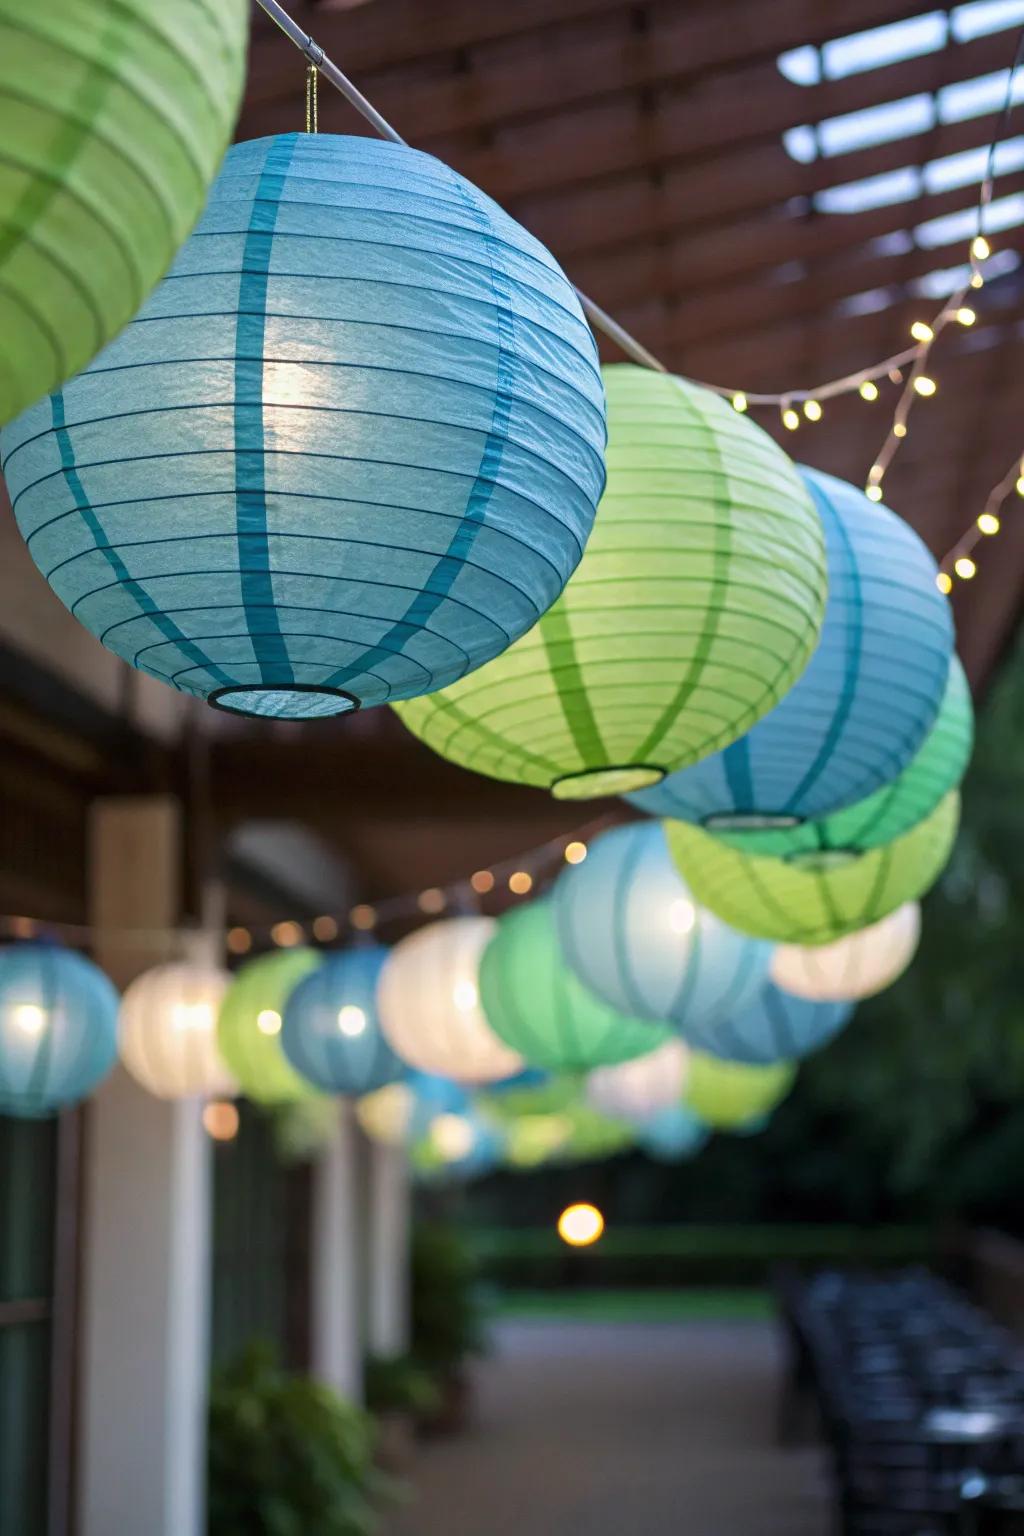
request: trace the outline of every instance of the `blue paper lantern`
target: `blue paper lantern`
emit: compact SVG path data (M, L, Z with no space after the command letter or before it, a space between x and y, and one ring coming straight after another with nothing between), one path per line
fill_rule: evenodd
M307 975L289 995L283 1014L280 1045L293 1068L319 1088L332 1094L361 1095L401 1080L408 1071L382 1035L376 1008L377 983L389 951L382 945L333 954L318 969Z
M705 909L697 906L670 856L660 823L639 822L609 830L591 841L585 861L565 867L555 884L553 905L561 948L571 968L590 990L615 1009L640 1017L663 1020L683 1030L692 1020L714 1022L741 1010L756 997L768 976L772 945L740 934Z
M675 1163L685 1161L695 1156L703 1149L710 1137L710 1131L698 1117L683 1104L663 1109L639 1126L636 1132L638 1145L650 1157L658 1161Z
M844 1028L854 1013L854 1003L847 1001L818 1002L788 994L769 982L750 1006L730 1018L712 1023L697 1022L684 1031L686 1040L697 1050L718 1059L752 1065L768 1065L784 1061L798 1060L822 1048Z
M84 1099L113 1068L117 1055L118 993L100 968L79 954L47 943L25 943L0 948L0 1113L22 1118L40 1118Z
M127 662L185 692L237 713L310 719L433 691L466 675L530 629L561 591L580 558L604 483L605 413L596 346L570 284L545 248L471 184L428 154L367 138L293 134L238 143L229 152L199 224L139 317L78 377L6 428L0 447L17 520L36 564L80 621Z
M913 529L883 505L871 502L860 489L815 470L800 470L820 513L826 539L830 589L820 641L803 675L770 713L734 744L628 798L650 814L698 823L713 831L796 827L862 800L891 781L910 763L934 722L946 688L953 641L950 605L936 587L936 563Z

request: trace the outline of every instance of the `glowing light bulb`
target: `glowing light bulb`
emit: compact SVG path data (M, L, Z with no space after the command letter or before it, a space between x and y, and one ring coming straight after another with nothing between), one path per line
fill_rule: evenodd
M199 1002L194 1004L182 1003L175 1004L172 1010L172 1023L177 1030L211 1030L215 1022L214 1010L209 1002Z
M441 888L432 887L422 891L418 898L418 905L421 911L428 914L435 914L444 910L446 903L446 894Z
M1001 524L999 518L993 514L985 512L979 515L977 522L977 526L982 533L989 536L995 535L999 532Z
M12 1024L24 1035L34 1038L40 1036L48 1025L48 1013L43 1007L33 1003L13 1004L9 1011Z
M872 402L877 400L879 396L879 392L877 384L872 380L863 380L859 387L859 394L865 401Z
M1016 480L1015 489L1018 495L1024 497L1024 473Z
M508 881L509 890L514 894L521 895L527 894L533 887L533 878L528 872L520 870L512 873Z
M601 1211L589 1203L577 1203L566 1208L559 1217L557 1228L560 1237L567 1245L578 1247L588 1246L598 1241L605 1230L605 1221Z
M474 982L466 978L457 982L453 990L453 1000L456 1008L462 1012L467 1012L475 1008L478 1002L478 989Z
M948 595L951 592L953 583L951 577L945 571L940 571L936 576L936 584L941 593Z
M337 921L332 915L322 915L314 919L312 926L313 935L319 942L328 943L334 940L338 936L339 926Z
M570 864L575 865L582 863L587 858L587 845L581 841L572 841L566 847L564 854L565 861Z
M984 277L979 271L972 274L970 281L970 286L974 289L980 289L984 283Z
M805 416L809 421L816 422L821 420L823 412L820 402L812 398L805 401L803 405L803 412Z
M970 558L966 556L962 556L955 561L954 568L955 572L961 579L966 580L973 578L976 573L977 568L975 562Z
M471 888L479 894L485 894L493 890L495 883L495 877L490 870L484 869L474 872L470 879Z
M923 321L917 320L910 326L910 333L913 338L919 342L924 343L931 342L934 338L934 332L931 326Z
M965 327L969 327L975 323L977 318L976 311L969 306L962 306L956 310L955 317L958 323Z
M906 424L900 420L893 423L892 431L894 436L900 439L906 437L908 429Z
M971 246L971 254L976 260L983 261L989 258L991 252L991 248L988 239L983 235L979 234L973 240Z
M271 930L271 939L278 947L294 947L302 943L304 936L302 928L296 921L283 921L275 924Z
M245 954L251 949L252 943L251 935L245 927L235 927L230 929L226 937L227 949L233 954Z
M789 431L795 431L799 426L799 416L795 409L790 407L783 410L781 418L783 424Z
M202 1124L207 1133L212 1139L220 1141L230 1141L237 1135L239 1127L239 1114L235 1105L226 1101L212 1101L204 1107L202 1114Z
M349 1038L356 1038L364 1033L367 1025L366 1016L363 1010L355 1005L345 1005L338 1011L337 1022L340 1032Z
M933 396L936 392L938 387L936 381L931 377L924 374L919 374L914 380L914 388L917 393L922 396L927 397Z
M275 1010L266 1009L258 1012L256 1022L258 1030L263 1034L269 1036L274 1036L280 1033L281 1027L281 1015Z
M740 413L745 413L748 409L748 400L746 394L742 391L738 391L733 394L731 402L735 410Z
M349 919L353 928L360 931L368 931L374 928L377 921L377 914L375 908L368 904L359 904L352 908L349 914Z
M669 926L674 933L683 935L692 931L696 921L696 910L693 903L683 898L679 898L671 903L669 909Z
M883 494L881 486L875 483L870 483L865 488L865 493L868 499L874 502L881 502Z

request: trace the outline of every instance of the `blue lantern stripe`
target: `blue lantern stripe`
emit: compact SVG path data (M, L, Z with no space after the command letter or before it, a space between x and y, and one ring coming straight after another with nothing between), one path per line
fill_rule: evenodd
M754 806L755 798L748 737L744 736L726 748L722 756L722 766L733 802L739 806Z
M285 686L295 682L286 643L281 634L275 604L269 549L265 465L265 432L263 406L267 290L275 224L295 141L290 138L271 139L259 180L244 248L236 332L234 424L236 464L236 521L242 598L262 682Z
M50 396L51 420L60 456L62 476L73 496L76 508L92 535L96 549L102 554L117 578L115 585L124 587L137 605L142 616L152 621L168 639L179 646L198 668L205 671L218 682L228 682L228 678L178 627L156 604L142 585L130 575L119 554L108 542L104 527L90 503L77 470L73 445L65 422L64 395L59 392ZM77 603L70 608L73 614Z

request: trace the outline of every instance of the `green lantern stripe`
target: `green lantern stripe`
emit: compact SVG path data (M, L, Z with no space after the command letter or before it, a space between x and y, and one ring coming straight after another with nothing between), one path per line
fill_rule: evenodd
M826 944L876 922L928 890L943 870L954 843L959 815L959 796L951 791L927 818L891 843L861 853L808 856L809 863L744 853L704 830L679 822L663 823L669 848L695 899L739 931L767 939L812 946Z
M569 612L555 603L540 620L539 629L544 643L547 660L559 707L580 757L594 766L606 766L609 759L587 696L573 640Z

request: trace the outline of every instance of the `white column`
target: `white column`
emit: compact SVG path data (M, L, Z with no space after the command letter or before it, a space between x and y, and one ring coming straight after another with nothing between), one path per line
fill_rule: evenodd
M370 1157L369 1277L368 1316L369 1349L375 1356L390 1357L407 1353L410 1341L409 1280L411 1217L411 1186L407 1153L404 1147L373 1142Z
M143 1533L147 1536L200 1536L205 1529L205 1424L207 1391L210 1266L211 1159L198 1101L167 1103L148 1096L120 1067L89 1104L86 1132L81 1391L80 1536ZM115 930L173 928L180 916L181 827L179 806L165 796L100 801L92 815L90 873L92 922L98 927L96 958L122 988L139 971L170 956L167 947L156 942L127 945Z
M333 1135L314 1167L312 1250L311 1364L314 1375L352 1402L362 1401L362 1333L360 1316L359 1209L357 1127L349 1104L341 1100Z

